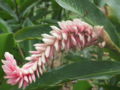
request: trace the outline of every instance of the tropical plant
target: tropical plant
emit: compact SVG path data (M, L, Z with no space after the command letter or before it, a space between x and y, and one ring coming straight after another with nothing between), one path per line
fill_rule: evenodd
M120 25L119 11L120 7L120 1L118 0L56 0L0 0L0 61L0 89L11 90L22 90L20 89L29 90L120 90L120 81L119 83L120 75L120 64L119 60L120 56L120 33L119 29Z

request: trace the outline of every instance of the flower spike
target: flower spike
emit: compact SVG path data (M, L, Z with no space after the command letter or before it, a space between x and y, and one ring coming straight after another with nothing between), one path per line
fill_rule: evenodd
M50 33L50 35L46 34L42 34L43 38L44 39L42 39L44 43L38 43L34 45L36 50L34 51L30 51L31 55L31 56L25 58L28 60L28 63L24 64L21 68L17 65L16 61L12 55L10 53L6 52L5 55L5 60L2 60L3 65L2 66L3 69L6 75L6 76L4 77L8 79L7 83L12 85L16 85L16 84L20 87L18 88L24 87L24 88L30 84L31 83L36 81L36 77L40 77L40 75L42 75L45 70L45 66L48 60L52 59L56 53L57 52L59 52L63 50L69 50L73 48L77 48L82 49L89 46L97 44L99 42L99 38L102 34L103 30L103 27L95 27L95 28L87 23L82 21L78 19L74 19L73 21L67 20L69 21L63 21L58 23L60 27L61 28L59 28L55 26L51 26L52 30ZM98 28L100 29L95 29Z

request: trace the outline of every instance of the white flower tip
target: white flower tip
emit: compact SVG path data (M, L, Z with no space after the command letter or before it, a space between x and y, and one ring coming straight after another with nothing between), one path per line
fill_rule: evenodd
M54 40L52 39L46 39L44 38L42 39L44 43L49 44L53 44L54 42Z
M37 44L32 45L36 47L37 46L39 46L38 42Z
M41 60L44 65L46 62L45 55L43 52Z
M35 63L32 68L33 71L36 71L37 67L37 63Z
M38 63L39 67L40 66L42 65L41 60L41 58L39 58Z
M4 56L5 54L5 58L7 56L11 56L11 54L9 52L5 52Z
M46 49L45 54L45 55L48 59L50 52L50 47L49 45Z
M51 26L50 25L51 29L56 30L61 30L57 27L55 26Z
M106 44L106 42L104 41L100 43L98 43L98 45L100 48L104 48Z
M25 60L31 60L31 57L26 57Z

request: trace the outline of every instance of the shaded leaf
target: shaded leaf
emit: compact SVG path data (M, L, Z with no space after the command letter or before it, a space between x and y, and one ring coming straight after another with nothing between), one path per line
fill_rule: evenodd
M102 90L120 90L120 87L115 86L103 85L105 86L101 86Z
M21 12L22 12L31 5L36 2L40 0L35 1L37 0L23 0L23 2L20 1L22 0L17 0L17 3L21 6L20 11Z
M20 89L16 86L12 86L8 84L7 85L5 80L1 82L3 83L0 85L0 90L22 90Z
M1 29L4 33L8 33L11 32L11 29L4 20L0 18L0 31Z
M34 2L29 5L29 6L25 8L23 12L21 13L21 17L24 17L27 13L31 12L29 11L41 1L39 0L36 1L34 0Z
M21 47L23 52L24 52L24 56L27 56L32 55L27 51L31 51L35 50L34 46L33 45L37 43L40 43L40 40L32 39L34 40L25 40L19 43L20 47Z
M32 21L28 18L26 18L23 23L22 26L22 27L29 26L33 26L33 25Z
M52 7L53 11L52 18L53 19L61 20L62 16L62 8L58 5L59 4L54 1L56 0L52 0Z
M10 8L8 4L3 1L0 1L0 8L7 12L7 13L15 19L18 20L18 18L14 11Z
M101 79L103 78L105 79L105 76L108 76L120 73L120 64L119 62L103 61L81 61L68 65L65 66L57 69L55 69L46 73L39 79L34 83L32 83L29 87L28 85L27 89L33 89L33 90L37 88L51 86L53 86L59 83L71 80L80 79L88 79L92 78L96 79L101 78ZM103 75L104 77L102 77Z
M22 29L15 33L15 38L18 40L23 40L33 38L40 38L42 33L46 33L50 31L49 25L34 25L36 26L32 26L26 27Z
M10 17L9 13L6 13L6 11L0 10L0 17L5 20L10 19L11 19L11 15Z
M36 10L36 16L35 14L32 18L31 16L32 21L38 21L39 19L43 19L43 18L47 16L45 15L47 15L51 12L46 9L48 8L40 8Z

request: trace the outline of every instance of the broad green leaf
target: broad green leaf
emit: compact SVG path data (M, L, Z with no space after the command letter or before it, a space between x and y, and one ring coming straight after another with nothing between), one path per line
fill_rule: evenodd
M62 85L55 85L57 86L50 87L46 87L34 89L35 90L62 90L60 89L64 90L62 89ZM30 89L26 89L24 90L28 90Z
M29 26L33 26L34 25L30 19L28 18L26 18L23 23L22 26L23 27Z
M61 20L62 16L62 7L59 6L55 1L56 0L52 0L52 7L53 11L52 18L53 19Z
M0 85L0 90L22 90L20 89L16 86L14 86L7 84L5 80L2 80L2 81Z
M5 11L11 16L15 19L18 20L18 18L14 11L10 8L8 4L3 1L0 1L0 8Z
M120 90L120 87L118 86L112 86L108 85L105 85L101 86L102 90Z
M17 61L21 62L22 60L22 58L17 47L16 43L12 34L8 33L4 34L0 34L0 60L2 59L4 59L4 54L5 52L9 52L13 54L15 57ZM1 78L0 79L2 79L3 73L3 71L1 67L2 64L1 61L0 62L0 74Z
M7 33L11 32L11 29L4 20L0 18L0 30L2 30L2 32Z
M93 25L99 25L104 26L104 27L106 31L109 35L112 41L118 46L120 46L119 37L117 33L116 32L115 26L110 22L98 8L92 3L88 0L56 0L59 5L68 10L70 10L80 15L80 17L89 23Z
M103 7L106 3L108 1L104 0L89 0L99 7Z
M112 75L119 74L120 72L120 62L103 61L102 61L81 61L68 65L62 67L57 69L55 69L46 73L44 73L44 76L43 74L39 80L38 78L36 82L31 84L31 85L27 87L27 89L31 89L35 90L37 88L51 86L53 86L60 83L67 81L79 79L85 80L83 79L92 79L90 78L99 79L105 79L106 76L110 76Z
M48 23L50 25L57 25L57 23L58 21L54 19L45 19L41 21L45 22L43 23Z
M92 86L90 85L88 81L78 81L77 83L73 85L73 90L91 90Z
M33 39L34 38L40 38L42 33L48 33L50 30L49 25L34 25L36 26L32 26L26 27L22 29L15 33L15 38L18 40Z

